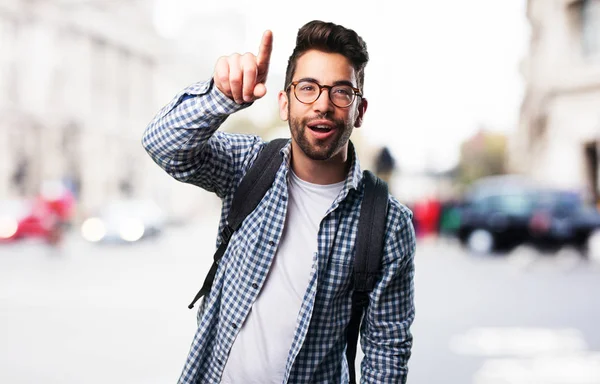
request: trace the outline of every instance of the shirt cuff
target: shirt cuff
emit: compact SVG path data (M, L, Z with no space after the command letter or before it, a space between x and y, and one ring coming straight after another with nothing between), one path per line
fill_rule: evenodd
M190 97L206 95L209 100L213 100L216 104L220 106L220 110L224 112L224 114L231 114L248 107L254 103L252 102L248 103L238 104L220 91L214 84L214 80L212 78L210 81L198 82L187 87L183 92L186 95L190 96L183 98L186 99Z

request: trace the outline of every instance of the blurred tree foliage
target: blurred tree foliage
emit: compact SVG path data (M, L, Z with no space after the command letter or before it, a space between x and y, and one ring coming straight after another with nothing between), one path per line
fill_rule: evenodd
M481 128L477 133L461 145L460 158L457 171L458 180L462 185L467 185L480 178L488 176L506 174L506 161L507 139L504 134L489 131Z

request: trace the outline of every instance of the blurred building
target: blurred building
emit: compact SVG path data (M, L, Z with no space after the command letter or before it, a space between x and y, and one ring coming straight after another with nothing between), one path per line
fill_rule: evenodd
M95 0L0 0L0 121L0 197L30 196L36 194L44 180L62 180L75 191L84 209L93 209L114 198L152 194L152 167L140 144L142 130L160 106L156 96L157 79L163 44L152 24L153 2L130 0L117 1Z
M556 186L583 190L588 193L591 201L598 201L599 183L598 155L600 134L600 0L528 0L527 14L531 27L530 50L522 68L526 83L526 90L521 109L520 124L511 147L510 165L512 170L525 173L536 179Z
M39 193L44 182L61 180L76 193L79 215L89 214L112 200L130 197L154 199L175 220L184 220L204 212L205 208L218 207L214 196L195 187L174 181L152 162L141 146L142 133L154 115L182 89L193 82L210 78L218 56L231 54L248 34L248 16L233 6L225 22L220 9L201 5L186 8L167 1L129 0L0 0L0 198L31 197ZM287 125L279 120L275 89L283 88L284 74L274 71L269 78L272 97L229 118L222 129L241 132L245 126L265 138L275 135L289 136ZM353 136L365 166L369 169L374 149L365 146L359 132Z

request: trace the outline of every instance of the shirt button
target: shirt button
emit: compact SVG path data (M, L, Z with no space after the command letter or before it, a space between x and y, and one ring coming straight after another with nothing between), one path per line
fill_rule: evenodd
M287 199L286 195L285 197L284 195L282 198L283 201L286 201Z
M221 359L219 359L217 360L220 365L224 364L223 363L223 360Z
M234 323L232 323L232 327L235 329L237 329L238 328L236 324Z
M275 244L275 242L273 241L269 241L269 243L267 243L271 246L274 246Z
M252 286L255 290L256 289L258 288L258 284L257 283L253 283Z

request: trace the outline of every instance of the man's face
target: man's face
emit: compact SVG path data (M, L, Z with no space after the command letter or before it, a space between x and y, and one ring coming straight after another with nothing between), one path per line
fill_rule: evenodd
M315 160L327 160L338 155L345 156L349 139L354 127L360 127L367 103L362 98L356 97L352 104L345 108L338 107L332 103L329 97L329 89L324 89L317 100L310 104L305 104L299 101L294 95L294 85L289 90L289 96L283 91L279 93L280 115L283 120L288 120L292 138L308 158ZM356 73L349 61L343 55L335 53L327 53L311 49L298 58L296 70L292 81L311 80L321 85L328 85L347 84L357 88Z

